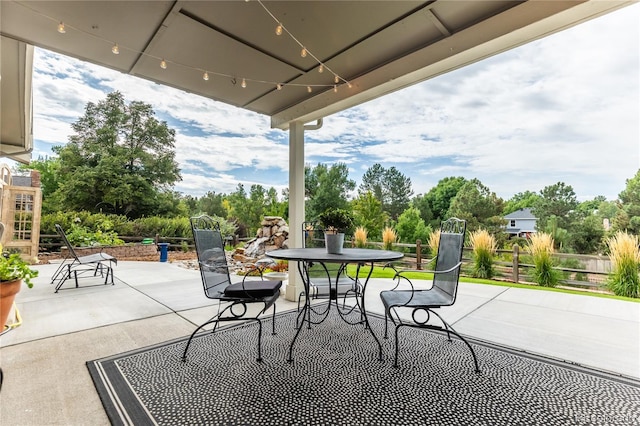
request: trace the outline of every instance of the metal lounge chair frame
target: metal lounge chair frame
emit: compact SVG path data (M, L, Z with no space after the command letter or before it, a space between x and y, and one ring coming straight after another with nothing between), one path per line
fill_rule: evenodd
M385 338L388 338L388 319L392 321L395 326L395 351L394 366L398 367L398 355L399 349L398 334L400 327L410 327L445 332L450 342L452 333L456 336L469 348L473 357L476 372L480 372L476 355L473 348L466 339L452 328L435 309L445 306L450 306L455 304L462 261L462 255L466 230L466 222L456 218L451 218L441 224L440 233L440 240L436 260L435 271L415 270L411 272L434 273L432 288L426 289L416 289L411 281L404 275L408 270L396 271L394 279L398 281L392 290L380 292L380 296L385 308ZM439 319L442 325L429 323L432 314ZM409 284L410 289L400 289L401 279ZM410 315L400 315L401 311L405 313Z
M258 354L257 361L262 361L261 349L262 331L262 323L259 317L273 305L272 328L272 334L276 334L275 330L276 302L280 294L281 281L266 281L261 279L264 266L256 265L254 269L259 273L261 280L247 280L247 274L240 283L232 284L224 248L224 239L221 234L219 224L207 215L190 218L202 283L206 297L218 301L217 311L213 317L195 329L187 341L182 357L182 361L186 362L188 350L192 340L201 329L210 324L214 324L212 332L216 331L221 322L234 321L247 321L256 322L258 326ZM261 303L264 307L254 316L245 316L248 311L247 304Z
M60 265L52 276L51 284L56 284L55 293L59 291L64 283L73 276L75 283L75 288L79 288L79 283L78 278L91 272L93 276L99 276L104 277L104 285L110 283L114 286L113 265L118 263L115 257L103 252L82 256L78 256L72 245L69 241L63 229L59 224L55 224L56 230L68 250L67 254Z

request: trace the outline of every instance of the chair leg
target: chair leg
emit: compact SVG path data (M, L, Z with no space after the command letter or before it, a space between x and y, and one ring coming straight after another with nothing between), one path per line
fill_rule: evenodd
M395 347L394 364L394 368L398 368L398 362L399 344L398 333L400 328L403 324L398 324L395 328Z
M213 331L214 333L218 326L221 321L256 321L258 324L258 355L256 360L261 363L262 359L261 353L262 327L262 323L260 319L256 318L244 318L240 319L234 318L221 318L217 316L199 326L190 336L188 340L182 355L181 360L182 362L186 362L187 358L187 353L191 343L196 334L205 326L209 324L215 323Z
M276 310L276 306L274 303L273 307L272 324L272 335L276 335L275 326Z
M385 309L385 328L384 339L388 339L388 317L390 314L390 312Z

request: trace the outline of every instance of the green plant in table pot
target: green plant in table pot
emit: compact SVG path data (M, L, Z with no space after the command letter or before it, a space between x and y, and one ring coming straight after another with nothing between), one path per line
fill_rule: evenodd
M23 280L29 288L33 287L32 279L38 275L38 271L31 268L29 263L21 258L20 254L16 253L11 254L5 253L0 254L0 324L1 327L0 332L4 331L7 320L17 293L21 290ZM0 246L0 253L2 252L2 246Z
M317 219L320 225L324 228L325 241L325 245L328 253L335 254L341 254L344 242L345 233L351 232L354 226L354 219L352 213L344 209L334 208L329 208L319 215Z

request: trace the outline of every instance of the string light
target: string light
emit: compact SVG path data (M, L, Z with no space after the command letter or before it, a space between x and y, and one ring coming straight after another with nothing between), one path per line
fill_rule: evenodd
M333 88L333 92L337 92L338 86L341 82L345 82L350 89L352 87L351 83L341 77L334 71L321 61L311 52L287 29L283 23L274 16L264 4L262 0L255 0L269 15L276 23L275 33L279 36L286 32L291 39L301 47L300 54L303 58L309 56L313 58L318 64L318 72L323 73L326 68L330 73L334 75L334 84L313 84L313 86L297 83L287 83L288 86L301 87L306 87L309 94L313 92L312 86ZM110 48L113 54L118 55L120 52L119 44L111 42L93 33L72 26L68 28L103 42L113 43ZM242 78L241 87L246 88L247 81L265 84L270 84L275 85L277 90L282 90L283 84L270 81ZM62 34L65 34L67 28L64 22L58 20L53 17L34 10L33 11L50 20L57 22L57 31ZM176 65L183 68L197 71L197 68L177 62L171 61L172 65ZM125 46L125 49L143 56L154 57L142 51L131 48ZM224 73L216 72L211 71L214 75L229 78L235 83L235 77ZM161 69L167 69L168 63L163 57L160 62ZM209 71L204 71L202 75L203 80L208 81L209 77ZM23 7L29 7L21 3Z

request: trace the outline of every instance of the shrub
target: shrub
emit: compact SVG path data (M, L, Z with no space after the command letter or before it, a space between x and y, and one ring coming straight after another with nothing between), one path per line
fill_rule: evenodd
M553 269L553 262L552 255L554 252L554 241L550 234L540 232L531 236L526 250L532 255L534 266L532 274L532 278L538 285L548 287L554 287L558 284L559 278L559 274L557 270Z
M472 275L477 278L483 278L488 279L494 276L493 259L496 249L496 239L485 230L480 229L470 234L470 242L472 247L474 263Z
M367 230L363 227L361 226L355 229L354 236L355 246L358 248L364 248L366 247L367 239Z
M612 271L608 278L608 286L616 295L637 298L639 297L640 289L640 278L639 274L640 262L640 255L639 240L638 236L620 231L606 241L610 252L609 256L612 263Z
M124 241L118 238L117 234L113 231L103 231L99 229L94 232L88 229L87 227L78 225L73 225L70 230L64 232L72 246L82 247L101 246L106 246L123 245Z
M397 237L398 239L396 232L390 227L385 227L382 234L383 245L383 249L386 250L391 250L393 249L393 245L397 242Z

